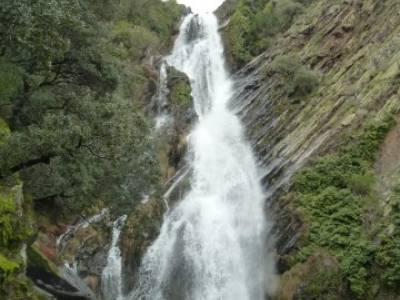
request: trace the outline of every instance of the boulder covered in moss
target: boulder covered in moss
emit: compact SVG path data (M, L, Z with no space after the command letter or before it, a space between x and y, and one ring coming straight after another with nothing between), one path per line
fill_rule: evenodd
M165 211L165 206L161 200L157 199L150 199L146 202L141 204L136 210L128 219L126 224L123 230L121 239L122 243L121 247L123 259L123 271L126 291L130 291L134 286L138 269L142 258L148 248L158 235L162 224L162 218Z
M168 82L167 84L169 92L168 95L168 102L171 111L174 117L179 121L187 123L191 123L191 122L195 116L194 108L193 104L192 91L190 83L190 80L185 73L179 71L173 67L169 66L167 69Z

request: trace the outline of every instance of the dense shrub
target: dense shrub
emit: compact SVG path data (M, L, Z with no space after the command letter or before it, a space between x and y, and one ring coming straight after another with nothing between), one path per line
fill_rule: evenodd
M319 75L315 72L307 69L303 67L298 70L293 79L293 90L291 94L289 95L294 96L296 96L303 97L308 95L315 91L319 85Z
M282 77L284 90L288 96L293 98L298 97L304 97L310 94L315 91L319 84L319 77L317 73L309 69L301 63L299 56L283 55L275 58L271 65L271 71L278 74Z
M384 276L389 284L395 285L399 277L398 250L395 239L389 238L381 249L372 242L363 228L363 212L369 200L374 197L372 186L375 180L372 170L378 148L386 134L393 125L393 120L390 116L383 120L370 125L349 145L336 154L323 157L314 162L311 166L300 172L295 176L293 190L296 205L310 226L304 244L296 257L297 261L304 261L318 249L324 248L339 259L341 276L350 286L351 290L356 298L362 299L367 291L368 287L368 279L372 264L377 260L387 268Z
M279 1L273 0L260 0L256 1L240 0L236 6L227 28L226 33L229 45L230 54L238 65L242 65L261 53L269 47L274 41L277 34L286 31L291 25L296 16L300 14L304 11L304 5L308 5L310 1L292 0L283 0Z
M395 188L392 195L390 200L391 202L392 210L388 222L389 228L394 229L382 236L382 242L377 255L377 261L379 266L383 269L382 276L382 282L388 287L399 291L400 283L400 183Z

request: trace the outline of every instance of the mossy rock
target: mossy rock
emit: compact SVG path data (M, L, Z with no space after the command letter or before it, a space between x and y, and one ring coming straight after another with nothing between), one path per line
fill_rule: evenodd
M142 258L147 249L156 238L162 225L162 219L165 209L163 202L159 199L149 199L148 202L141 204L132 215L130 215L123 230L121 240L121 248L123 260L123 272L125 275L125 288L130 289L134 287L134 280Z
M4 255L0 253L0 295L5 297L7 297L3 299L12 300L41 300L54 299L41 293L39 293L35 288L33 284L22 272L22 267L21 263L14 260L8 258Z
M169 94L168 96L172 111L179 114L184 112L191 108L192 108L193 99L191 94L192 92L190 81L186 74L179 71L173 67L168 67L167 71L168 77L168 84Z
M27 221L24 217L24 214L22 206L22 186L17 186L11 189L0 186L0 249L5 251L14 252L20 247L22 243L27 241L32 234L32 229Z
M28 261L28 265L29 267L33 267L39 269L48 273L59 275L59 273L58 269L55 264L48 259L33 245L29 247L28 247L27 251Z
M0 285L10 276L18 271L20 267L20 265L16 262L7 258L2 254L0 252Z

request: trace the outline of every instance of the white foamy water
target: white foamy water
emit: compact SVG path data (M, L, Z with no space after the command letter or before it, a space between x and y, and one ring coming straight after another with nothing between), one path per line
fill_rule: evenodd
M264 203L265 198L259 180L258 172L253 154L244 137L243 129L239 119L227 108L233 91L233 83L224 66L223 49L216 18L213 14L188 15L183 23L172 54L166 59L167 63L186 73L191 79L195 109L199 117L199 122L190 134L189 159L192 168L191 189L183 199L167 213L159 236L144 256L140 270L137 286L131 295L130 299L169 300L188 299L192 300L225 299L229 300L264 299L266 292L272 289L272 279L274 272L273 262L267 250L266 240L270 227L265 218Z
M127 218L125 215L116 220L113 225L111 246L108 255L107 260L107 264L102 273L101 285L103 297L104 300L122 300L124 299L122 291L122 263L121 252L118 246L122 228Z

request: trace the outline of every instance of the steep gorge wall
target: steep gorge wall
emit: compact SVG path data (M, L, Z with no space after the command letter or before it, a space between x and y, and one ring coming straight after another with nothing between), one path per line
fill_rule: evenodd
M340 149L358 141L358 137L370 123L380 122L390 115L398 115L400 106L399 94L400 82L400 3L395 0L378 1L374 0L363 1L353 0L322 1L315 0L297 17L289 30L278 36L274 44L235 74L238 90L233 106L246 124L248 135L262 166L262 178L269 196L268 207L275 219L277 251L279 256L278 271L283 274L277 298L282 299L293 299L297 297L308 299L348 299L352 298L397 299L393 290L386 292L383 279L376 281L358 295L354 291L354 282L346 282L327 288L328 292L316 289L313 295L302 294L301 286L311 287L309 280L312 274L320 278L339 267L335 251L329 248L314 251L305 262L293 264L289 261L302 251L308 237L311 224L306 212L300 210L297 202L291 197L293 176L318 158L327 154L340 155ZM299 58L302 64L319 76L319 85L313 92L301 97L294 97L286 91L291 79L284 78L273 69L274 60L282 56ZM376 190L384 190L387 199L392 194L399 170L396 166L389 176L385 176L386 187L382 187L382 180L377 180ZM371 204L378 211L382 206L386 207L386 215L375 218L373 222L379 222L385 218L391 218L390 205L377 195ZM368 274L362 278L370 282L377 264L364 265ZM382 148L380 157L387 157L386 165L397 165L395 155L385 155ZM375 177L382 178L381 164L377 161L378 167L373 170ZM395 146L395 133L390 131L393 150ZM359 222L365 222L365 214L361 214ZM385 224L383 231L394 224Z

